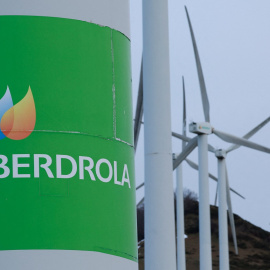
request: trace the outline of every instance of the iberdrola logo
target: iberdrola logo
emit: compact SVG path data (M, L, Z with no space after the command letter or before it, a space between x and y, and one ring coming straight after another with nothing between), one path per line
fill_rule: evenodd
M20 140L24 139L30 135L34 129L36 120L36 114L35 105L30 85L28 91L24 98L15 105L13 103L10 91L8 86L6 92L0 101L0 140L6 137L13 140Z

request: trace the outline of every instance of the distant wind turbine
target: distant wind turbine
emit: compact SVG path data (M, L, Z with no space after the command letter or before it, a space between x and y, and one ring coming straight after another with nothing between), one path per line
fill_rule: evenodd
M239 148L239 145L234 144L225 150L221 149L216 150L215 154L218 160L218 166L219 182L218 186L219 196L219 209L221 214L220 217L220 224L223 224L223 228L219 229L221 234L220 237L221 242L228 241L221 238L225 238L225 232L222 235L222 231L226 231L227 221L225 213L226 213L226 200L228 207L229 211L229 215L233 238L236 254L238 254L237 240L236 236L234 220L230 195L228 192L229 183L228 176L226 161L226 157L228 153ZM248 139L256 133L270 121L270 116L245 135L243 137L244 139ZM221 244L220 250L224 249L226 244ZM223 191L227 190L226 193ZM226 198L227 195L227 200Z
M218 185L219 209L219 238L220 260L220 270L229 270L229 256L228 237L227 218L226 195L229 186L227 169L226 162L226 157L227 153L226 150L218 149L215 154L218 160L218 176L219 180ZM238 144L242 144L244 146L263 152L270 153L270 149L260 145L250 142L245 139L241 139L244 140L240 142L241 138L238 138L228 134L218 131L218 132L213 129L214 134L218 133L222 139L235 144L236 144L238 140ZM237 248L235 228L232 229L232 230L235 247ZM230 198L227 197L228 203L228 208L232 207ZM269 122L269 118L264 121L265 122ZM233 214L232 217L233 220ZM234 227L234 221L233 224Z

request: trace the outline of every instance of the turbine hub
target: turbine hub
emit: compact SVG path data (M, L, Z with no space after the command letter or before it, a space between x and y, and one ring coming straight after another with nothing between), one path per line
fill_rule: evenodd
M222 149L217 149L219 150L216 150L215 154L217 158L222 159L226 158L227 153L226 152L226 151Z

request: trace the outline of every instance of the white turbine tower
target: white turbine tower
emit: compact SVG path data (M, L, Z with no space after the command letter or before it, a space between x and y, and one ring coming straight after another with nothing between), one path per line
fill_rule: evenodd
M185 229L184 220L184 207L183 186L183 181L182 164L180 164L176 169L176 208L177 230L177 270L184 270L186 269L185 248L184 227ZM186 136L186 110L185 93L185 89L184 78L182 78L183 88L183 111L182 128L182 132L183 136ZM183 141L182 140L182 148L183 150L187 142Z
M145 153L145 227L145 269L165 270L164 269L176 270L175 230L174 217L173 192L172 169L171 122L170 101L170 84L169 61L168 9L168 1L147 0L143 2L143 64L144 112L145 126L144 131Z
M205 123L194 124L190 125L190 131L197 134L198 142L198 150L199 172L199 231L200 253L200 270L211 270L212 268L211 239L210 220L209 193L208 170L208 145L207 136L211 133L211 129L209 111L210 110L208 98L206 93L206 89L204 79L202 75L202 70L194 35L192 29L187 10L187 8L185 7L190 29L196 61L200 85L201 94L203 102L203 106L205 119Z

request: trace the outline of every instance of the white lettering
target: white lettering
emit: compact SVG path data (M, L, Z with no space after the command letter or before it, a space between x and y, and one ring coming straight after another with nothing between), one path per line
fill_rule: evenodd
M121 182L117 180L117 163L118 162L114 161L114 183L117 185L122 185L122 183Z
M56 168L57 178L71 178L76 174L77 170L77 165L75 160L71 157L67 155L56 155ZM72 169L70 173L65 175L63 174L62 173L62 159L65 159L70 161L72 166Z
M83 180L84 180L84 170L88 171L88 172L90 176L91 180L95 181L96 180L92 171L91 170L93 169L94 165L94 161L90 157L80 156L79 157L79 178ZM85 166L84 168L84 161L88 161L89 162L89 166Z
M12 154L13 164L13 178L30 178L30 174L19 174L18 172L18 168L28 168L30 165L28 163L20 164L18 163L18 159L21 158L29 158L30 156L30 154L14 154L13 156Z
M128 186L131 189L128 167L125 163L123 168L118 161L110 161L107 159L102 158L95 162L95 160L87 156L78 156L78 162L72 157L68 155L56 155L54 160L51 156L45 154L12 154L12 163L8 164L9 158L4 155L0 155L0 179L8 177L12 171L13 178L31 178L31 173L25 173L30 171L22 168L29 168L31 163L26 158L33 158L33 178L39 178L43 175L49 178L65 179L72 178L76 175L74 179L84 180L88 175L92 181L100 180L101 182L108 183L113 179L113 185L124 186L126 182ZM54 164L56 168L56 172L53 172ZM121 171L122 173L122 179L121 176ZM77 170L79 175L77 175Z
M127 165L125 163L124 167L122 179L122 184L123 186L125 182L128 183L129 188L131 188L130 183L128 169Z
M101 159L99 160L98 161L96 165L96 171L97 177L98 177L100 181L104 182L106 183L111 181L113 172L111 163L106 159ZM102 177L100 171L100 167L102 163L104 163L108 165L109 170L109 174L107 178Z
M0 178L4 178L8 177L10 173L10 169L6 166L5 165L7 164L8 160L6 156L2 155L0 155L0 157L2 161L1 165L0 163L0 169L1 167L4 171L4 173L0 175Z
M49 155L43 154L34 154L34 176L35 178L39 178L40 176L40 167L44 169L45 169L46 172L49 178L54 178L52 172L49 167L52 163L52 159ZM45 164L40 164L39 161L40 157L41 158L47 159L46 160Z

